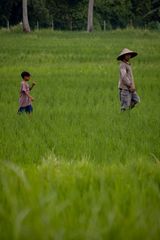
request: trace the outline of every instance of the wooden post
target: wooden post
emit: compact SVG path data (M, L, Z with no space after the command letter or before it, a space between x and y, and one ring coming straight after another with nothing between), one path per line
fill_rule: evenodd
M11 29L10 28L9 20L7 20L7 30Z
M92 32L93 30L93 14L94 0L89 0L88 9L88 19L87 30L88 32Z
M53 31L54 29L54 21L52 19L51 25Z
M23 31L26 32L30 32L30 28L28 18L27 2L27 0L22 0L22 8L23 14L22 12L23 18Z
M37 20L37 30L39 30L39 22Z
M104 19L104 31L106 31L106 21Z
M73 30L73 26L72 17L70 20L70 30L72 31Z

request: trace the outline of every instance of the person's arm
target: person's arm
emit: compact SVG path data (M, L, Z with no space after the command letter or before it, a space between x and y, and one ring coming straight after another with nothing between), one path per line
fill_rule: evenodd
M133 93L137 90L132 86L129 88L129 90L132 94Z
M34 99L27 91L24 91L27 96L28 96L31 101L35 100Z
M28 90L27 89L25 84L22 84L22 89L21 90L24 94L28 96L28 97L32 102L34 100L32 96L30 95Z
M36 84L37 83L33 82L30 88L30 92Z
M129 89L131 86L132 85L130 80L128 79L127 74L126 67L123 65L121 65L120 68L120 76L124 85L126 85Z
M133 93L136 91L135 85L133 77L132 72L131 73L132 78L131 87L129 89L130 92Z

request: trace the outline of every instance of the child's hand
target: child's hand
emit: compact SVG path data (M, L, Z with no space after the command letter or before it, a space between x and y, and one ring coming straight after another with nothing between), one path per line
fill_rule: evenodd
M30 97L30 100L33 101L34 101L34 99L31 95Z
M32 89L36 84L37 83L33 82L30 88L31 91Z

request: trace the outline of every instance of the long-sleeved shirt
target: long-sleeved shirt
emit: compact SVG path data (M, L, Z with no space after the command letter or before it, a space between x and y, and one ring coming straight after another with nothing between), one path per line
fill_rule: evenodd
M120 66L120 75L119 79L118 88L121 89L129 90L129 88L131 88L135 89L135 85L133 76L132 71L131 65L128 63L124 63L126 62L121 61Z

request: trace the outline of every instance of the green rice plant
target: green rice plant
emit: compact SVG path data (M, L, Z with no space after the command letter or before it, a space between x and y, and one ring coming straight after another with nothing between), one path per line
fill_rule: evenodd
M1 176L0 182L1 186L1 206L0 210L1 222L1 235L2 239L53 239L123 239L127 236L127 239L158 239L159 235L159 213L160 209L159 204L159 185L160 181L159 172L159 163L145 163L141 160L124 165L120 163L107 166L106 164L96 164L85 158L80 161L67 161L59 159L52 153L51 153L43 159L42 164L35 166L29 166L24 169L10 162L3 162L0 172Z
M160 155L160 124L159 120L160 98L159 66L160 38L159 32L142 31L133 29L89 33L82 32L73 32L37 31L27 35L20 32L10 32L0 31L0 126L0 239L41 239L80 239L84 240L93 239L134 239L158 240L160 233L159 208L160 193L159 189L160 183L159 165ZM141 98L141 102L134 110L124 113L120 112L118 89L119 68L116 57L125 46L138 52L138 56L132 60L134 76L138 93ZM31 72L33 78L37 83L32 93L35 99L33 103L34 112L32 116L22 115L17 115L20 83L20 73L24 70Z

